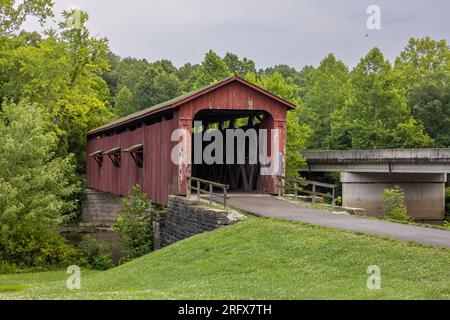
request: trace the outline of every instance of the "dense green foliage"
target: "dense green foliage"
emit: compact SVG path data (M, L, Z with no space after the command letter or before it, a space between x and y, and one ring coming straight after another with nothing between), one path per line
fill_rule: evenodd
M72 178L75 173L73 161L73 157L60 158L55 156L57 145L57 136L51 129L51 123L49 118L42 108L34 104L5 102L0 117L0 260L27 266L41 266L65 263L70 259L72 251L58 234L58 227L70 217L66 214L73 211L75 202L66 200L79 189L77 184L72 183Z
M339 61L331 54L322 61L317 69L310 73L306 83L306 94L304 98L304 103L305 107L300 110L300 121L306 123L311 127L312 133L307 143L308 149L336 149L348 147L350 141L345 141L345 136L339 141L339 137L335 137L337 125L334 123L339 112L343 109L350 98L350 77L348 68L343 62Z
M436 147L450 147L450 131L443 128L450 128L450 73L438 72L426 76L422 79L416 88L409 95L409 103L413 116L424 125L425 131L435 142Z
M33 16L37 18L41 24L49 17L53 16L52 8L53 4L53 0L25 0L21 1L11 0L0 0L0 36L11 34L19 29L29 16Z
M235 225L187 239L105 272L82 271L82 289L73 291L67 290L65 283L68 275L64 272L16 275L0 275L0 283L6 286L25 286L18 292L0 292L0 299L46 298L53 299L250 299L449 299L450 273L450 251L444 248L429 247L367 235L352 233L279 220L249 217L244 221ZM367 268L375 264L381 268L381 290L367 290Z
M400 186L396 186L391 189L385 189L382 196L384 217L386 219L394 220L399 221L409 221L412 219L408 215L406 206L405 201L405 196L403 191Z
M77 254L77 259L76 261L79 266L95 270L106 270L113 267L112 256L112 245L105 242L101 242L97 241L94 237L90 235L85 235L78 247Z
M125 261L134 259L144 255L151 251L153 244L153 222L152 217L149 211L151 204L145 193L143 193L138 185L133 187L132 194L129 199L123 199L123 209L114 226L114 231L118 234L125 249L124 256Z
M103 123L112 117L107 105L109 98L108 88L105 82L98 74L109 66L105 57L107 46L105 40L98 40L89 36L88 32L84 25L88 17L83 13L82 18L83 27L78 29L69 29L64 23L60 24L60 35L53 34L43 38L37 34L23 33L16 37L0 37L0 105L6 99L12 99L16 102L26 99L31 102L35 102L45 106L45 112L50 114L58 140L58 156L65 156L71 153L75 154L77 167L80 172L84 171L85 148L85 133L91 129Z

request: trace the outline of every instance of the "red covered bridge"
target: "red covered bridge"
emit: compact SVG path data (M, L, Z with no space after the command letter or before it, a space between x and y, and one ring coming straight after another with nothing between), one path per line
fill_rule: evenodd
M186 177L191 176L230 185L232 190L258 191L270 193L276 193L276 175L284 173L286 126L287 111L296 107L284 100L238 77L230 77L218 83L149 108L117 120L91 131L87 135L87 184L89 188L122 196L130 196L133 185L138 184L154 203L167 204L169 194L182 195L186 194ZM172 141L172 133L177 129L184 129L193 134L194 122L200 120L202 129L226 130L227 128L258 129L278 129L279 134L269 139L268 153L280 166L278 172L272 176L260 175L262 163L254 164L189 164L195 161L186 161L182 164L171 161L172 150L180 141ZM186 153L193 157L192 152L194 145L193 135L189 134L185 139ZM279 144L278 155L273 155L273 143ZM202 141L202 151L207 145Z

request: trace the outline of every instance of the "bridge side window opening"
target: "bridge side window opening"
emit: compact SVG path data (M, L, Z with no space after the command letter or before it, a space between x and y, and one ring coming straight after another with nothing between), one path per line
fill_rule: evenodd
M108 157L112 162L115 167L120 168L121 162L121 148L117 147L103 153L108 156Z
M143 144L137 144L123 150L123 152L128 153L129 153L132 158L136 164L138 168L143 168L144 154L144 148Z
M92 157L95 160L99 167L102 167L103 165L103 150L98 150L88 155L88 157Z

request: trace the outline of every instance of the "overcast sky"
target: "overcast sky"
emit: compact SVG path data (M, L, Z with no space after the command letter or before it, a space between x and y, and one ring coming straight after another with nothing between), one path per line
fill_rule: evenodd
M210 48L222 55L229 51L253 59L259 68L281 64L287 64L299 69L306 65L317 65L330 51L350 66L354 66L371 48L378 46L391 61L398 55L410 37L422 37L427 35L435 39L450 39L450 0L397 0L393 1L357 0L221 0L56 0L55 10L57 13L74 4L90 14L89 26L92 34L109 38L111 50L122 57L131 56L152 61L164 58L172 60L178 67L187 62L199 63ZM381 30L368 30L366 24L368 17L366 10L369 5L378 5L381 10ZM35 29L37 24L30 20L27 24L27 29ZM363 36L369 32L368 38ZM59 13L55 19L60 19Z

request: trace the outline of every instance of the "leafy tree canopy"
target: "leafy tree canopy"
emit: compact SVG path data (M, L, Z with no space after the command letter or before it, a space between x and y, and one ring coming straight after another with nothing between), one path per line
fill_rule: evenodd
M450 73L438 72L425 76L414 91L410 94L408 103L415 118L424 125L425 131L436 142L436 146L441 147L450 147L450 131L447 129L450 128Z
M389 61L385 60L383 55L378 48L374 48L360 62L351 73L352 97L338 118L336 131L348 135L347 140L352 142L347 148L363 149L380 148L404 148L425 147L431 145L432 141L423 131L422 126L413 119L406 103L405 91L402 86L401 75L393 69Z
M43 24L48 17L52 17L53 15L52 9L54 4L52 0L25 0L21 1L11 0L0 0L0 36L10 35L19 30L26 20L28 16L32 16L37 17L40 23Z
M64 158L56 157L57 137L51 129L51 119L42 107L22 101L18 104L8 102L3 104L3 110L0 116L0 260L30 266L46 266L50 264L66 263L70 257L70 251L65 242L58 234L60 225L69 219L69 215L75 208L75 202L67 200L72 194L78 191L78 185L72 183L75 168L72 155Z
M100 40L90 37L84 25L88 16L83 13L80 27L73 30L66 28L64 23L61 24L61 35L53 34L42 39L34 34L24 33L18 36L0 38L0 103L6 99L11 99L16 102L26 99L44 105L53 119L54 129L58 137L58 155L63 156L73 152L76 156L79 170L84 171L85 145L84 136L86 132L112 118L112 114L109 108L109 94L107 85L99 74L108 67L106 56L107 45L106 40Z
M196 89L209 85L224 79L232 75L232 70L228 66L224 60L211 49L205 56L198 73L196 77L197 78L194 85Z
M333 124L335 119L336 113L344 108L350 97L351 88L349 71L347 67L343 62L338 60L331 54L322 61L317 69L309 72L306 84L306 95L304 99L304 107L301 111L301 120L309 124L312 130L312 134L308 141L308 148L313 149L335 149L340 145L334 131Z
M395 66L405 77L405 85L410 89L414 88L419 83L422 78L435 72L439 72L450 73L450 49L445 39L441 40L434 40L428 37L420 39L411 38L406 47L400 54L400 56L396 59Z

